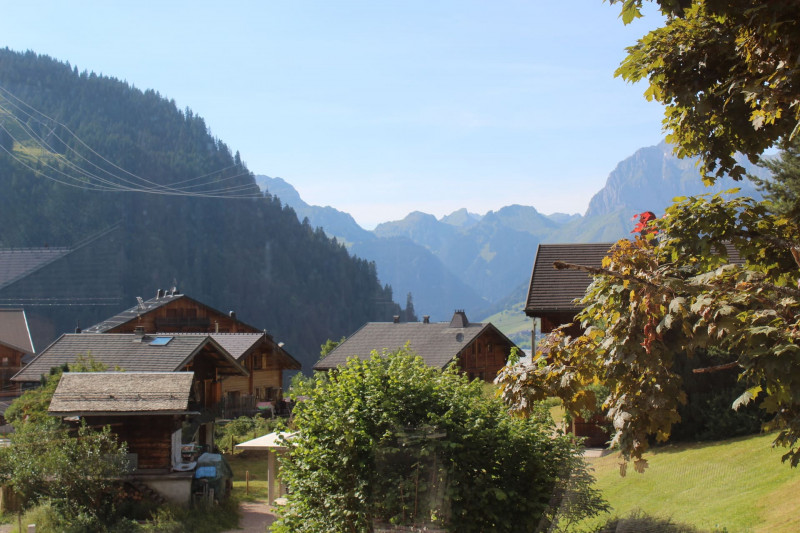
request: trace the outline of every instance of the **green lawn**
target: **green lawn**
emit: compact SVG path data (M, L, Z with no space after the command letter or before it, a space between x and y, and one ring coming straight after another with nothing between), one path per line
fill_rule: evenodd
M637 508L650 515L667 518L711 531L795 532L800 530L800 471L780 462L783 450L770 447L774 435L761 435L703 444L671 445L657 448L646 456L650 465L644 474L637 474L629 464L627 476L623 478L619 473L620 456L616 453L600 458L588 460L597 479L597 488L601 489L618 516L626 516Z
M256 452L251 451L243 453L226 454L225 458L229 462L234 474L233 489L233 495L240 501L266 501L268 496L267 493L267 461L266 452ZM247 488L246 474L249 470L249 494Z

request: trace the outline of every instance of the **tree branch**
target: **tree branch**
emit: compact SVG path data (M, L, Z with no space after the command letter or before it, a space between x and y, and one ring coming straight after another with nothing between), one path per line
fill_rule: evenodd
M659 288L660 286L648 280L642 279L632 275L627 274L623 274L607 269L574 264L560 261L555 261L553 264L554 269L559 270L564 270L568 269L573 270L581 270L593 275L605 275L619 279L640 283L655 288Z
M732 369L740 365L738 362L733 362L725 364L716 366L693 369L693 373L710 373Z

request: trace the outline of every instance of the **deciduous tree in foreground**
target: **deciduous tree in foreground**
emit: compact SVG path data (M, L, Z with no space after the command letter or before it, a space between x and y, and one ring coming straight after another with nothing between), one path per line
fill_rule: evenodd
M745 170L735 162L734 156L737 152L747 155L752 162L781 139L788 139L797 134L800 126L800 2L791 1L725 0L655 0L666 18L663 26L647 34L628 50L628 56L616 72L626 80L634 82L646 79L650 84L644 95L665 105L664 127L679 156L700 156L706 181L711 182L727 173L740 180ZM642 0L608 0L613 4L622 4L621 15L625 24L641 15Z
M797 220L770 211L770 205L747 198L726 199L719 195L684 198L668 209L665 216L650 223L657 232L616 243L599 269L556 263L555 268L580 268L596 276L581 302L586 308L577 316L585 332L574 339L557 330L544 341L531 363L506 367L498 377L504 399L515 409L524 413L535 407L535 402L549 396L560 396L568 410L577 412L595 400L585 385L601 381L611 389L606 406L615 431L611 445L619 446L625 459L635 458L638 471L647 464L642 458L651 436L664 441L679 418L677 408L686 399L675 364L677 357L691 357L697 349L717 348L723 359L701 371L738 373L739 380L747 385L747 390L731 407L736 408L760 396L761 406L773 415L766 429L780 429L774 443L790 448L783 458L795 466L800 460L800 300L797 237L800 231Z
M295 407L297 435L290 441L290 453L280 468L289 489L288 501L274 530L282 532L368 532L377 527L412 526L467 533L485 531L534 532L541 525L554 522L553 495L566 502L572 519L594 514L607 508L580 468L574 477L576 450L570 439L557 435L545 409L530 409L532 417L511 417L499 400L486 396L482 382L469 380L452 369L444 371L426 366L422 360L402 350L398 353L377 354L367 361L352 360L315 385L308 399ZM565 490L574 496L564 500Z

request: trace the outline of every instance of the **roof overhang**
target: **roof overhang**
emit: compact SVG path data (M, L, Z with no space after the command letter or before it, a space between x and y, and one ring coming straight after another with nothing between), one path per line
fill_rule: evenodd
M192 353L179 364L175 370L178 371L184 368L194 360L206 347L211 346L219 357L217 358L225 364L223 368L217 368L217 372L222 375L238 375L249 376L249 372L226 350L209 335Z
M70 417L75 416L84 418L106 416L119 416L123 417L142 416L168 416L197 415L202 414L198 411L182 410L148 411L147 410L139 411L98 411L79 410L75 411L48 411L48 414L61 417Z

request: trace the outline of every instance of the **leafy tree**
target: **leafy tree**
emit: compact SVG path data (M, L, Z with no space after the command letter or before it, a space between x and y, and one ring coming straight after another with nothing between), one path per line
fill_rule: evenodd
M75 363L53 368L48 376L42 378L42 386L26 392L9 406L6 416L15 429L9 447L0 449L0 484L9 484L28 507L48 499L66 515L73 517L83 516L79 530L101 530L114 519L114 488L127 467L126 444L118 442L107 426L101 430L94 430L83 425L76 430L66 427L59 419L48 414L50 402L64 371L79 372L103 371L107 366L96 361L89 355L77 357Z
M380 355L375 351L369 360L351 359L346 366L331 372L327 380L319 380L310 397L295 408L296 436L291 439L290 451L282 466L282 475L289 488L288 502L273 530L281 532L368 532L379 523L395 526L431 526L461 532L498 531L535 531L544 515L561 474L573 464L574 446L566 437L554 434L552 422L544 409L536 410L530 418L511 417L497 399L485 397L481 383L461 376L452 368L443 372L425 365L420 358L401 350ZM601 502L593 498L588 514L598 511Z
M800 220L800 137L795 137L791 140L784 140L780 142L781 150L779 159L766 158L759 165L771 171L771 177L764 179L751 175L747 177L759 185L765 197L772 202L771 210L795 220Z
M53 502L70 515L85 514L92 516L97 531L103 531L103 524L113 522L115 487L127 468L126 446L119 443L107 427L97 432L83 425L74 432L63 427L56 420L52 419L39 424L26 424L23 429L12 434L10 446L0 451L0 481L11 486L23 501L26 507L46 500Z
M752 161L782 138L791 138L800 130L800 65L800 2L762 2L754 0L655 0L666 19L663 26L647 34L628 50L628 55L615 74L631 82L647 79L650 84L644 95L665 105L664 127L669 133L666 140L675 144L678 156L701 156L704 180L711 182L727 173L739 180L745 172L733 157L738 152L745 154ZM626 24L641 14L642 0L608 0L613 4L622 4L621 17Z
M773 416L765 429L780 429L774 443L790 448L783 458L795 466L800 460L800 345L800 291L797 287L796 238L800 229L799 221L769 212L769 205L746 198L725 199L720 195L679 199L661 219L651 222L658 233L617 242L599 269L557 263L556 268L579 268L596 276L581 303L586 306L577 317L585 332L573 339L560 330L546 338L531 364L504 368L498 378L504 398L518 410L526 413L534 401L554 394L562 398L568 410L576 412L595 402L586 384L600 381L609 387L608 415L615 429L612 445L619 445L624 457L635 459L637 471L647 466L642 458L651 435L665 441L678 418L678 406L686 401L676 362L682 353L691 358L696 350L715 348L720 359L713 366L694 371L735 372L747 389L733 404L734 409L759 397L761 407ZM740 261L732 261L728 251L735 251Z
M346 337L342 337L339 341L335 341L331 339L327 339L325 343L320 346L320 361L324 358L340 345L340 344L346 340Z
M79 355L73 363L51 368L48 376L43 376L40 387L26 391L9 406L5 414L6 420L18 431L28 424L37 425L45 424L53 418L48 413L49 406L62 374L64 371L77 372L97 372L107 370L106 365L95 360L90 353L86 355Z

